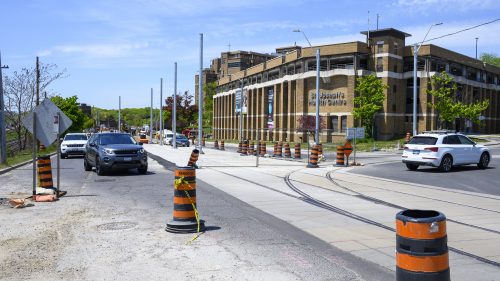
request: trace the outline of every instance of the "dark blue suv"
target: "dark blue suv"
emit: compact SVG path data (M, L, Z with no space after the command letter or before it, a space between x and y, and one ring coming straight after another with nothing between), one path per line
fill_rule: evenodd
M106 170L129 169L137 168L139 173L146 174L148 166L147 159L147 152L142 148L142 143L137 143L128 133L99 133L91 136L86 145L86 149L84 159L84 167L85 171L91 171L94 166L98 175L103 175Z

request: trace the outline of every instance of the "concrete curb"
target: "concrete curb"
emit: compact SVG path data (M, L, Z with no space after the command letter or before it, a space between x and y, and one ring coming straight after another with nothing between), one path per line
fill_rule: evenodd
M30 164L34 161L32 160L28 160L17 164L13 166L8 167L0 170L0 175L1 175L10 171L26 165L29 164ZM57 153L58 152L54 152L48 155L50 156L51 157Z

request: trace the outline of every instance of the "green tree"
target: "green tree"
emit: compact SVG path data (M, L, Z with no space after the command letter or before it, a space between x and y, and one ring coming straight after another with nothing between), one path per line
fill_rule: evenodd
M182 129L196 124L198 107L192 103L194 97L187 92L189 91L185 91L184 94L178 94L176 97L176 125L178 132ZM166 105L162 109L167 113L165 117L166 119L165 127L172 127L172 117L171 113L173 108L173 97L168 97L165 101Z
M354 117L359 120L362 126L365 127L365 132L368 137L372 137L372 134L375 114L382 109L385 98L384 90L388 88L388 86L382 82L383 81L372 74L372 75L365 76L357 78L357 84L355 88L356 97L354 99L354 108L352 112Z
M454 120L458 118L464 118L472 121L478 124L480 123L479 117L483 111L489 106L489 100L480 101L466 104L457 99L457 86L452 77L444 71L431 77L431 89L427 89L427 93L434 97L432 101L427 104L438 111L438 128L449 128Z
M480 60L486 63L500 67L500 57L493 53L482 53L480 56Z
M51 97L51 101L63 112L72 120L73 124L68 130L70 132L79 132L83 130L88 117L82 112L78 106L78 101L77 95L66 98L56 95L57 96Z
M213 97L216 93L217 82L212 82L204 85L203 89L204 93L203 115L203 126L206 128L212 128L213 120Z

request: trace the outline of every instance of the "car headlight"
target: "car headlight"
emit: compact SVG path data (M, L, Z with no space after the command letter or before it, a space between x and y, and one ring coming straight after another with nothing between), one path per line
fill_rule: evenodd
M103 152L108 155L114 155L114 151L111 149L103 149Z
M144 149L142 147L138 152L142 154L144 153Z

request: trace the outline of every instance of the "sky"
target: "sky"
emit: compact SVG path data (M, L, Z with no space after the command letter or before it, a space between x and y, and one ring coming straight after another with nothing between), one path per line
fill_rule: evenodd
M55 81L49 87L48 92L66 97L77 95L79 102L107 109L117 109L120 95L123 107L150 107L150 92L153 87L155 108L160 106L160 78L163 78L163 97L172 96L174 87L174 61L178 64L178 91L188 91L194 95L194 76L200 69L200 33L203 33L203 68L209 67L211 59L219 57L221 52L239 50L273 53L277 47L295 45L308 46L303 34L292 32L296 28L304 31L312 45L317 45L366 40L360 31L377 28L377 13L379 28L394 28L413 35L405 40L407 45L422 41L431 24L444 23L431 29L428 39L451 33L500 18L500 7L497 0L417 0L377 1L287 0L88 0L0 0L0 47L2 64L11 67L3 70L5 74L27 67L34 67L37 55L43 63L56 64L59 71L66 69L66 77ZM496 22L429 42L474 58L477 39L478 53L493 53L500 55L500 20Z

